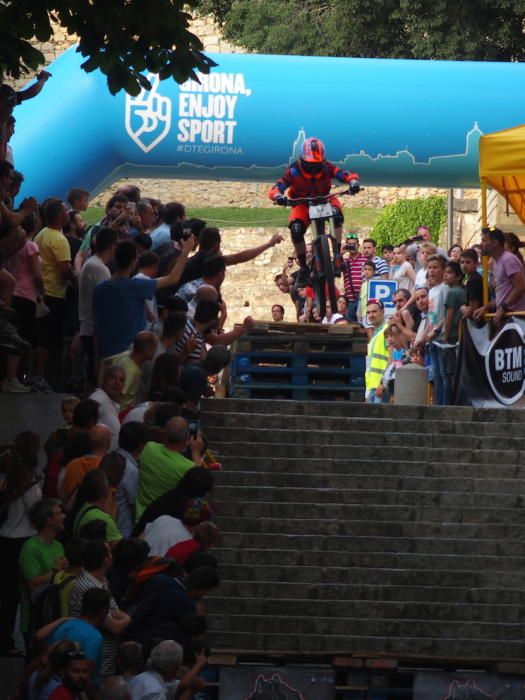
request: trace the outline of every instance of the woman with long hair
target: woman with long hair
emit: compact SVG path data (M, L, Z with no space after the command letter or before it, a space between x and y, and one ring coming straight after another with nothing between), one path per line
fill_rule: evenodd
M4 476L0 491L0 559L7 574L0 577L0 655L18 655L12 636L19 599L19 585L17 576L19 555L25 541L36 532L28 516L33 505L42 498L42 492L36 476L40 443L38 435L30 431L25 431L16 436L13 445L6 446L0 452L0 471Z

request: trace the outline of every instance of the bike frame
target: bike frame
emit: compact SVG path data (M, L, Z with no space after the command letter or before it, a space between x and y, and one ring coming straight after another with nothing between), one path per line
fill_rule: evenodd
M312 248L312 262L310 267L321 317L325 317L327 296L330 301L332 312L336 312L336 297L334 281L334 269L337 247L336 229L334 219L334 213L331 201L339 196L352 193L349 189L314 197L292 199L288 199L288 205L292 206L306 203L309 209L310 224L313 233ZM326 226L328 222L328 232Z

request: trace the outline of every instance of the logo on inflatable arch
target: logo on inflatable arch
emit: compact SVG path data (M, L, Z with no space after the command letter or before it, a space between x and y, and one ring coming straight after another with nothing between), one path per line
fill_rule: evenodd
M488 380L495 397L503 404L510 405L522 397L525 389L525 373L524 369L525 349L525 337L523 328L515 322L511 322L502 328L491 343L485 357L485 366Z
M137 97L126 95L125 127L128 134L131 138L144 153L148 153L158 145L168 134L171 128L172 110L171 100L159 94L158 90L160 82L159 76L148 73L147 77L152 86L151 90L142 90Z

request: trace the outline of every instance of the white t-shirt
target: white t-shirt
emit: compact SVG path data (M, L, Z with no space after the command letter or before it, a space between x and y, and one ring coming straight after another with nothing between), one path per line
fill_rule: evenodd
M398 285L398 289L405 289L412 293L414 287L414 283L407 274L407 270L412 269L411 264L407 261L405 261L395 269L391 276L391 280L397 281ZM425 276L426 279L426 273Z
M335 314L332 314L331 318L329 319L325 316L322 321L322 324L334 324L336 320L343 318L344 318L342 314L337 313L333 313Z
M118 438L120 429L119 410L119 405L111 399L103 389L98 388L91 394L89 398L99 402L99 411L98 422L107 426L111 432L111 449L114 450L118 448Z
M42 499L42 492L39 484L35 484L9 506L7 517L0 530L0 536L7 538L27 538L36 534L36 530L31 523L29 516L29 512L34 504L38 501Z
M442 325L445 317L445 299L448 288L444 283L442 283L429 289L428 300L428 319L429 327L433 327Z
M122 423L123 426L125 423L137 421L140 422L144 422L144 415L151 405L152 402L145 402L136 406L130 411L126 415Z
M425 287L427 284L427 274L426 269L422 268L421 268L417 271L415 281L415 288Z
M131 693L132 700L165 700L176 697L176 691L179 681L174 680L167 683L157 671L146 671L132 678L129 682L129 689Z
M93 292L96 286L103 281L110 279L111 274L108 268L105 264L97 255L93 255L85 262L80 273L78 282L79 298L79 304L80 336L92 336L94 332L93 312L92 307Z
M143 538L150 546L149 556L165 556L168 549L178 543L192 538L192 535L179 519L164 514L146 525Z

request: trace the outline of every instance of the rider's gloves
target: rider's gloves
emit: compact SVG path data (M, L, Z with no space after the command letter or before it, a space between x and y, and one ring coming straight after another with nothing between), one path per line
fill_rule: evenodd
M349 188L352 195L359 193L360 189L360 185L358 180L354 179L352 179L349 184L350 186Z
M278 206L286 206L288 202L287 197L283 196L285 195L280 195L274 200Z

